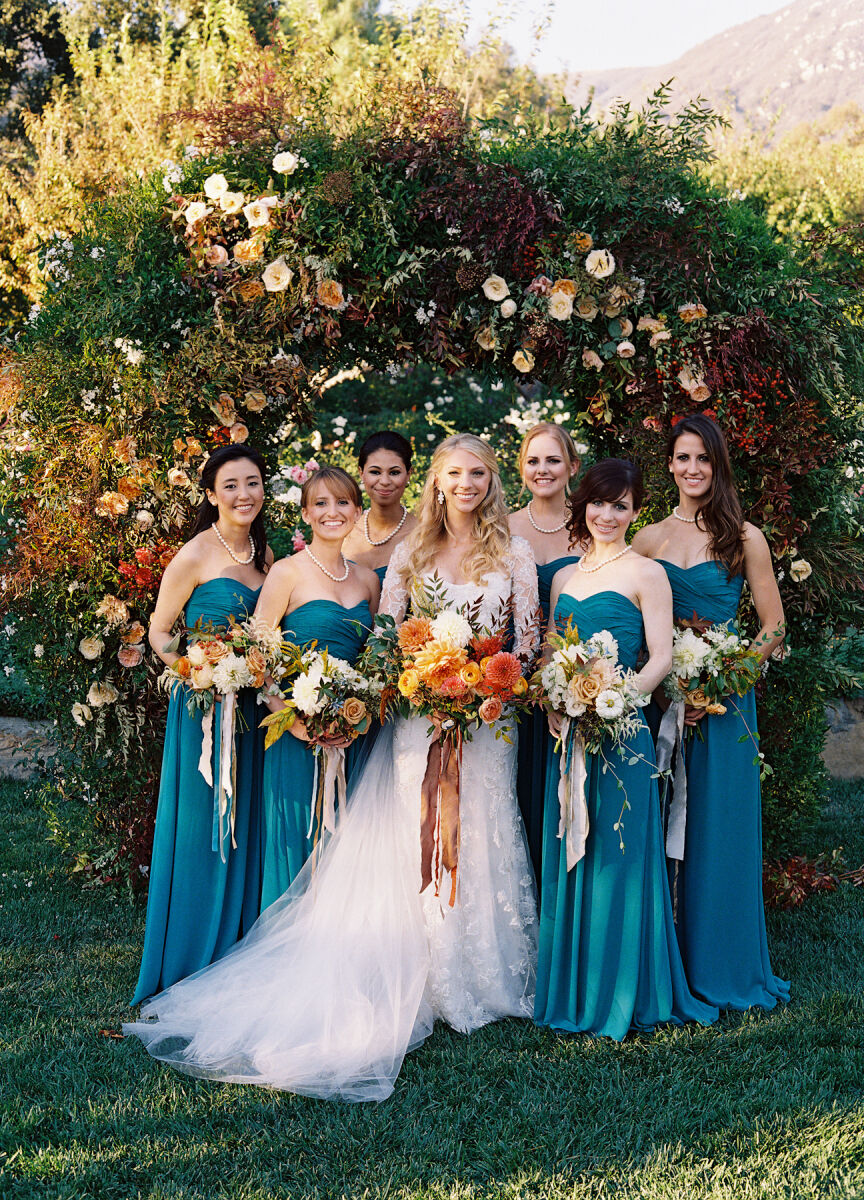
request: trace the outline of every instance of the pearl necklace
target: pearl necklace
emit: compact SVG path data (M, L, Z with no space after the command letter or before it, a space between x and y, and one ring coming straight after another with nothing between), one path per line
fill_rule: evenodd
M308 545L306 547L306 553L320 570L333 581L339 583L344 582L348 578L350 567L343 554L341 555L345 570L344 575L338 577L327 569L317 558L313 553Z
M567 524L567 518L559 525L552 529L544 529L539 526L533 517L531 510L531 502L529 501L526 507L527 514L531 525L536 531L542 534L552 535L564 529Z
M251 533L248 536L248 541L250 553L248 558L240 558L230 547L218 528L218 524L214 523L212 527L218 539L233 561L239 565L248 565L253 562L255 555L255 548Z
M632 548L628 545L621 551L607 559L605 559L596 565L590 566L585 566L585 557L580 558L577 562L577 566L583 573L593 573L620 558Z
M682 522L696 524L699 517L692 518L680 515L677 509L677 504L673 509L671 515L676 519Z
M400 506L402 510L402 515L400 521L390 533L384 538L378 541L374 541L369 534L368 525L369 509L365 510L363 520L364 535L369 545L375 547L381 546L387 543L398 533L405 523L408 513L407 507L400 502Z

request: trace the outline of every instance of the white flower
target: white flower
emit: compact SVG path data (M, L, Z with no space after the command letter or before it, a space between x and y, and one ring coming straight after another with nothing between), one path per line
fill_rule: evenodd
M319 693L320 671L316 673L310 672L299 676L295 681L292 688L292 698L298 709L306 716L311 716L321 711L325 706L326 698Z
M585 261L585 268L586 272L596 278L601 279L613 275L616 266L614 256L606 249L598 249L589 253Z
M241 688L251 686L252 680L244 658L233 653L229 653L217 662L213 668L213 686L216 691L222 694L226 694L239 691Z
M33 649L34 657L41 659L44 655L44 646L41 644L36 644Z
M613 720L623 714L625 707L624 699L620 693L612 689L605 689L598 694L595 702L595 706L598 713L603 719Z
M116 702L119 697L119 693L115 687L111 684L106 682L98 682L94 681L89 688L86 699L88 704L96 708L105 706Z
M8 664L4 666L4 672L8 678L15 673L15 667Z
M197 223L212 212L212 209L203 202L192 202L186 208L183 215L189 225L193 225Z
M800 582L808 578L812 573L812 566L804 558L799 558L791 563L789 573L791 578L796 582Z
M84 637L79 643L79 651L84 658L89 661L94 661L100 657L104 649L104 641L96 635Z
M513 316L517 310L517 305L512 299L508 298L501 305L500 311L503 318L507 319Z
M548 312L551 317L558 320L567 320L572 316L573 310L573 298L568 294L564 292L554 292L549 296L548 303Z
M487 299L498 302L505 300L509 295L509 288L505 280L499 275L492 274L486 279L482 285L482 289Z
M90 706L77 702L71 707L71 714L76 724L82 727L88 722L92 720L92 712Z
M273 168L277 173L288 175L295 172L299 164L299 160L297 156L287 150L278 154L273 158L272 163Z
M289 285L293 277L293 271L287 266L284 257L280 256L266 267L261 277L268 292L280 292L285 290Z
M237 192L225 191L219 198L219 205L221 210L228 215L233 215L241 211L243 207L245 199L243 192Z
M205 181L203 187L204 193L211 200L216 201L229 190L229 185L226 177L222 174L211 174Z
M261 200L257 200L246 205L242 210L250 228L256 228L269 226L270 222L270 205Z
M584 714L587 706L581 702L577 702L569 692L565 692L564 705L567 715L573 717L578 717Z
M673 646L673 670L675 674L690 678L697 676L710 652L710 646L692 629L687 628L681 633L676 635Z
M301 502L302 491L298 486L295 485L287 489L283 496L284 502L297 505Z
M601 630L591 636L591 641L592 645L597 647L608 656L613 657L617 659L618 653L618 642L608 630Z
M622 340L617 346L617 353L618 357L626 359L631 358L635 355L635 346L630 340Z
M455 648L467 646L473 635L471 626L468 620L459 613L452 610L444 610L435 617L431 624L433 638L442 643Z

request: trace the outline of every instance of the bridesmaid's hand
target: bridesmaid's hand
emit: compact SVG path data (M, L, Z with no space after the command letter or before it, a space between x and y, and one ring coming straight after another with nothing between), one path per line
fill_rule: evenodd
M561 713L557 712L549 712L547 718L550 731L553 737L557 739L560 735L563 718Z
M300 741L309 744L311 740L304 722L300 718L296 718L290 728L289 732Z
M685 705L685 725L694 726L706 716L706 709Z

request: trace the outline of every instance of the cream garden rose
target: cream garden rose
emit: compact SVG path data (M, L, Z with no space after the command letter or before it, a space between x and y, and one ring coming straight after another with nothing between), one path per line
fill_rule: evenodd
M293 174L296 170L299 164L299 158L289 151L284 151L275 155L272 161L272 167L278 173L286 175Z
M603 369L603 361L597 352L591 349L584 349L582 356L583 366L589 369L593 369L599 371Z
M72 705L71 712L72 717L76 724L82 727L88 722L92 721L92 711L89 705L78 702Z
M229 190L229 184L224 174L211 174L204 182L203 189L206 196L212 200L217 201Z
M576 304L575 309L577 316L586 321L593 321L596 317L599 311L599 307L595 298L590 296L580 299Z
M94 681L89 688L86 699L89 705L96 708L101 707L115 703L119 698L119 692L111 683Z
M793 581L800 582L809 578L812 573L812 566L807 560L800 558L793 561L790 566L789 573Z
M597 249L588 254L585 261L585 271L595 278L600 279L607 278L614 273L616 265L614 257L607 249Z
M78 648L81 655L88 661L95 661L100 657L104 650L104 641L99 637L95 635L90 635L81 639Z
M501 305L500 311L503 318L508 319L516 313L517 309L516 302L510 298L507 298Z
M565 292L557 291L553 291L548 300L548 312L551 317L557 320L569 320L573 312L573 300L571 296Z
M482 285L482 289L487 299L498 302L505 300L509 295L509 288L505 280L499 275L492 274L486 279Z
M256 200L244 206L243 213L250 228L262 228L270 225L270 210L271 206L262 200Z
M204 202L197 201L189 203L184 211L183 215L188 225L195 225L214 211Z
M527 373L531 371L535 363L534 355L529 351L524 349L520 349L513 354L512 362L516 369L523 373Z
M245 197L243 192L236 192L226 191L219 197L218 201L220 209L227 215L235 215L242 210L245 202Z
M475 334L475 340L481 348L487 351L491 351L495 349L496 341L490 328L486 327L480 330Z
M286 290L293 278L293 271L287 265L282 255L266 267L261 277L267 292L276 293Z
M623 340L617 345L616 352L619 358L626 359L632 358L635 354L635 346L630 340Z

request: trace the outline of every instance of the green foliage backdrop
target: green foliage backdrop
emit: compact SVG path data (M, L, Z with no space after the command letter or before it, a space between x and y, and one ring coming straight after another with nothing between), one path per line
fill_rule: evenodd
M640 461L650 480L647 518L667 512L671 497L661 448L676 417L694 409L713 412L728 431L746 510L772 542L791 630L792 657L769 672L762 699L764 749L775 770L768 800L775 840L787 839L797 817L819 804L822 700L841 672L828 656L834 635L861 616L860 498L856 491L854 431L863 374L852 292L826 275L819 262L783 248L753 209L718 192L698 173L714 118L696 106L670 118L660 93L640 114L624 109L600 126L580 112L553 123L470 121L454 93L372 72L353 123L327 89L309 92L272 57L273 72L238 98L184 114L188 142L174 159L81 214L77 232L49 240L41 255L47 289L1 376L7 425L2 490L15 550L4 578L4 604L24 618L15 645L21 662L40 672L62 742L61 774L50 799L54 834L93 878L143 880L159 768L161 703L141 640L164 565L182 539L198 496L197 469L214 445L249 439L265 451L273 468L269 522L280 550L288 549L297 521L294 487L311 460L352 461L352 447L369 429L392 423L414 439L421 472L433 442L452 429L476 429L500 448L515 493L514 452L524 425L547 414L566 423L593 454L624 453Z

